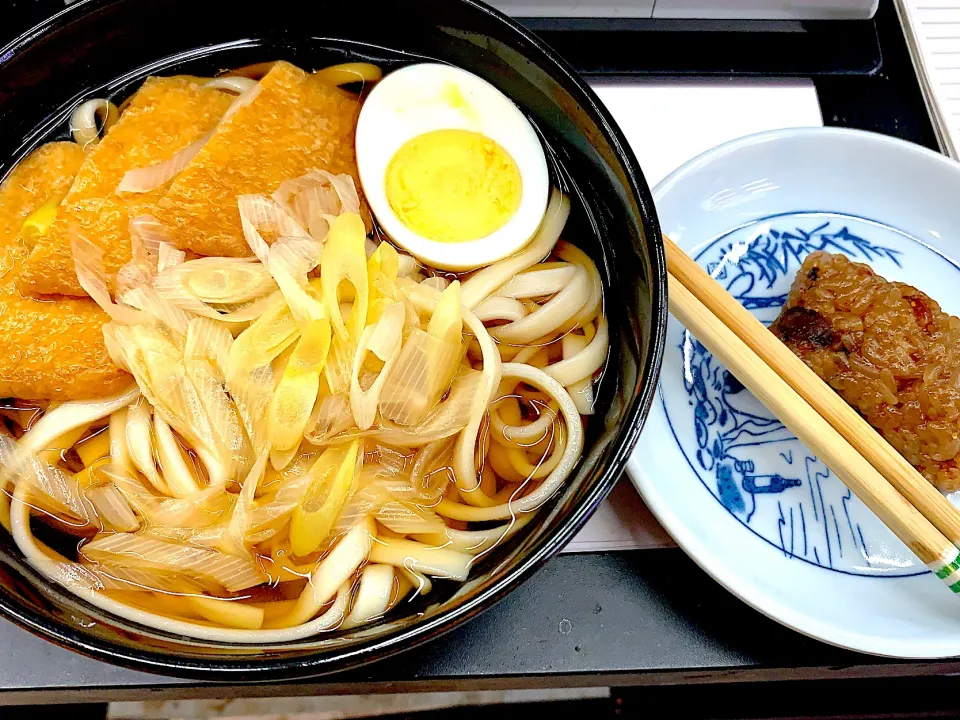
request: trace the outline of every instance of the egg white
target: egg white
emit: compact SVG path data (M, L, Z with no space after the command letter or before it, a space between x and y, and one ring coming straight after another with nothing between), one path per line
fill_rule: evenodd
M356 156L361 185L367 201L382 228L390 238L427 264L441 269L463 271L485 266L517 251L529 242L543 219L549 195L549 173L543 147L531 124L515 104L488 82L466 71L449 65L426 63L404 67L388 75L375 86L363 104L356 129ZM479 133L497 142L514 160L521 176L522 192L518 209L503 226L485 237L466 242L442 243L422 236L408 228L392 209L386 196L385 181L387 167L398 150L412 138L440 129L461 129ZM451 103L451 88L455 88L463 102Z

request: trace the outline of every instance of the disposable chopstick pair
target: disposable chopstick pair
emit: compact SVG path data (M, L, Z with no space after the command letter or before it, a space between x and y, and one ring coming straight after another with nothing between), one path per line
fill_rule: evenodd
M670 311L722 364L828 466L901 541L956 593L960 593L960 512L899 454L878 433L687 254L665 236L669 281Z

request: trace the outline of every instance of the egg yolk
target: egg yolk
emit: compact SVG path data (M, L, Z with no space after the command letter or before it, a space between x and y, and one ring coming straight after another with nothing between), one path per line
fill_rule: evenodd
M453 243L475 240L489 235L504 225L519 208L522 191L522 183L519 168L507 151L493 140L479 133L460 129L444 129L425 133L406 142L394 155L386 169L385 186L387 199L395 214L409 229L421 236L438 242Z

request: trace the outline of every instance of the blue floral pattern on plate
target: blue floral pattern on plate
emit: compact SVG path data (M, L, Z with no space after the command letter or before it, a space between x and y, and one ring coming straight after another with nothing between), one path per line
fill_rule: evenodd
M717 362L689 331L670 336L682 370L677 374L683 389L661 385L661 401L671 431L690 467L713 497L743 525L788 556L836 572L875 577L902 577L926 572L913 556L890 547L885 528L878 534L876 520L839 480ZM869 263L878 273L894 278L906 263L936 260L953 264L934 250L903 233L868 220L831 213L789 213L749 223L695 249L691 255L767 326L775 319L785 301L796 272L808 253L818 250L844 254L856 261Z

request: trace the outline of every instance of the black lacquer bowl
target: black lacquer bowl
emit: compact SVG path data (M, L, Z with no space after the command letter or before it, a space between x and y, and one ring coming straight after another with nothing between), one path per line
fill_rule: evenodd
M64 133L69 112L81 98L129 95L147 75L186 72L204 75L257 62L284 58L310 70L346 60L371 60L388 69L427 58L452 63L484 77L517 103L537 127L556 159L555 171L566 178L573 206L568 235L595 259L603 277L611 332L611 356L598 396L598 412L588 427L587 453L563 491L539 512L538 520L483 559L465 585L439 582L430 596L400 606L380 623L289 644L258 646L216 644L167 634L110 616L44 580L24 561L9 536L0 529L0 613L24 627L65 647L125 666L202 679L258 681L319 675L381 658L442 634L489 607L537 569L575 534L620 477L654 396L666 325L666 274L659 228L650 192L624 138L589 87L543 43L516 24L474 0L365 1L281 0L249 6L225 0L82 0L0 51L0 174L4 175L35 145Z

